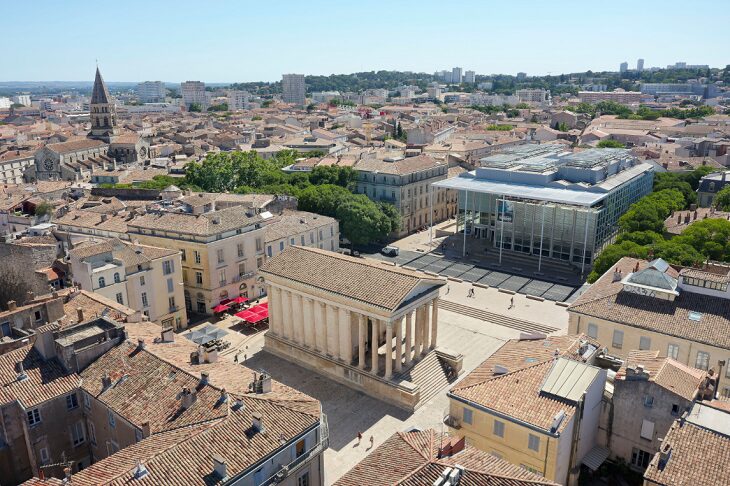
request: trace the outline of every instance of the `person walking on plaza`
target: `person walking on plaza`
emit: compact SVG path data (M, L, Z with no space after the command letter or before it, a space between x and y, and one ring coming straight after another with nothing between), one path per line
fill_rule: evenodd
M362 434L359 430L358 432L357 437L358 440L357 445L360 445L362 438Z
M370 447L371 449L374 445L374 438L371 434L370 439Z
M512 296L510 300L510 305L508 309L512 309L514 306L514 296Z

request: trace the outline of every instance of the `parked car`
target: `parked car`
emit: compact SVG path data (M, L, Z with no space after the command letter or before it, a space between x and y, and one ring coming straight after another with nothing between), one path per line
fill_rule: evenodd
M395 246L385 246L381 251L382 254L386 256L394 257L399 255L399 248Z

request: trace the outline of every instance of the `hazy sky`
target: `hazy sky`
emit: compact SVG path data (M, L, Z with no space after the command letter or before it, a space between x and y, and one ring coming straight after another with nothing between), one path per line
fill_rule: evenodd
M663 66L678 61L722 67L730 63L730 12L721 1L617 0L607 2L524 0L431 1L389 0L228 1L147 0L95 1L3 0L0 5L3 45L0 81L92 80L96 58L106 81L161 80L165 81L200 80L208 82L279 80L282 73L327 74L387 69L432 72L457 66L474 70L479 74L504 73L553 74L588 70L618 70L618 64L626 59L632 68L639 57L645 58L645 66Z

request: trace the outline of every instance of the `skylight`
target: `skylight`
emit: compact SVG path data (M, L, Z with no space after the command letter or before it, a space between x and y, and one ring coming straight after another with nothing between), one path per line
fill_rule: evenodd
M697 322L701 320L702 314L702 313L695 311L690 311L688 315L689 320L695 321Z

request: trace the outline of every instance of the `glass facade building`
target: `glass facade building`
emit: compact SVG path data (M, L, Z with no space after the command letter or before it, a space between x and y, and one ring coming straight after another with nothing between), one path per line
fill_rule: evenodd
M459 198L458 207L457 232L466 228L466 236L486 240L490 246L570 262L583 268L590 264L603 246L613 241L618 229L618 219L637 200L651 192L653 181L653 166L641 163L625 149L592 149L572 153L557 145L522 145L483 159L476 170L433 184L438 187L458 190Z

